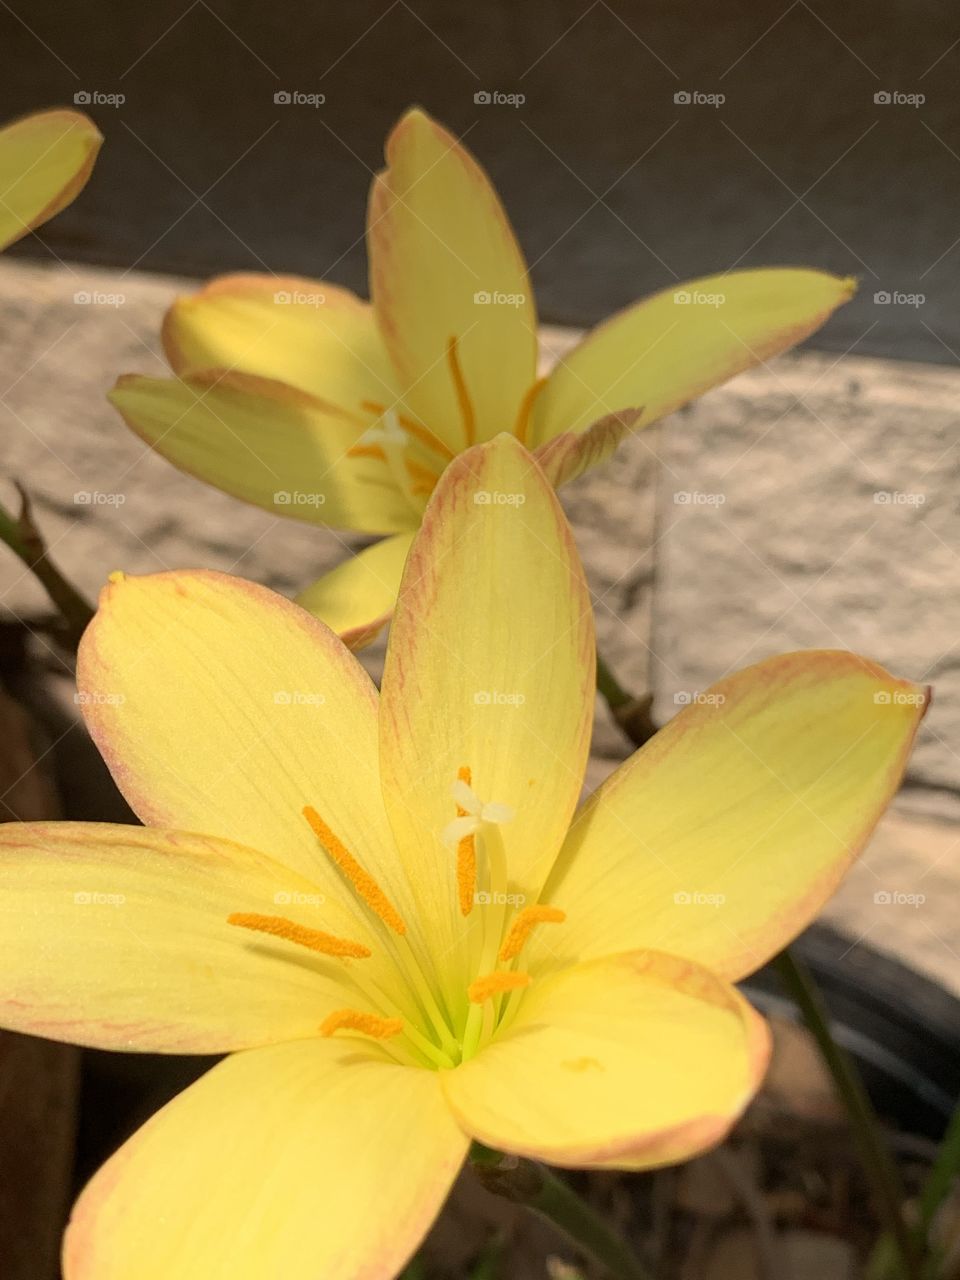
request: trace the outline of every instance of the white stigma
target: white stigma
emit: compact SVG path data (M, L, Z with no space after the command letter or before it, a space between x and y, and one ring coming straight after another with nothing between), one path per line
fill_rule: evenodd
M463 839L478 832L484 824L501 824L511 821L516 813L511 806L497 802L483 802L465 780L459 779L453 783L451 791L454 801L464 813L451 821L444 829L442 835L443 842L449 846L455 846Z
M406 429L400 424L395 408L388 408L382 415L377 424L369 428L361 438L363 443L370 444L376 444L389 448L402 449L408 445L410 437Z

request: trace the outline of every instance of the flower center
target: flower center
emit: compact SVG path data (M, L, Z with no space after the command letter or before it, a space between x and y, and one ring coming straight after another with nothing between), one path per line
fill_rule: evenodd
M514 1013L521 993L533 980L530 974L514 967L536 927L564 922L565 912L547 904L521 905L517 895L510 893L505 853L499 828L515 816L511 806L481 798L474 789L471 769L463 765L451 789L455 815L442 832L443 843L456 850L456 876L459 913L465 918L480 908L464 943L473 978L465 982L460 1001L452 1000L423 956L410 943L406 922L376 879L365 869L314 808L305 805L303 815L323 849L368 912L408 994L390 996L363 963L374 954L366 943L338 936L280 916L246 912L231 913L228 924L295 944L348 966L350 983L357 988L367 1007L333 1009L317 1029L325 1037L343 1033L376 1039L398 1062L448 1069L473 1056Z

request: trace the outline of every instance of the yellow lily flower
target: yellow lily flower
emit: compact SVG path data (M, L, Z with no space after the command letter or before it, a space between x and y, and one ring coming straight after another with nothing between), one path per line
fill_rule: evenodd
M732 272L671 287L613 316L587 336L545 380L537 378L537 317L526 265L499 197L483 169L457 139L417 108L403 116L386 143L387 168L372 182L366 231L372 304L326 282L263 274L228 275L177 301L163 323L163 343L176 380L124 375L109 397L134 432L181 469L267 511L335 528L390 535L303 592L299 602L325 620L353 647L369 641L390 618L405 557L429 496L445 466L460 452L507 429L534 451L556 485L608 457L628 430L640 429L736 374L804 340L853 294L854 282L813 270L785 269Z
M82 113L65 109L51 109L26 116L0 128L0 251L57 214L77 196L88 180L103 139L93 122Z
M577 813L595 702L593 626L587 584L551 484L517 440L504 435L466 452L448 467L427 510L403 577L380 696L356 659L323 623L265 588L204 570L112 579L79 651L79 700L96 743L144 827L62 823L0 825L0 1023L21 1031L110 1049L230 1055L144 1125L93 1179L77 1203L65 1241L65 1280L255 1280L287 1274L377 1280L400 1270L437 1215L472 1140L558 1165L639 1169L684 1159L721 1139L757 1089L769 1055L767 1026L733 986L801 931L835 887L896 789L928 695L853 653L811 651L772 659L720 681L623 765Z

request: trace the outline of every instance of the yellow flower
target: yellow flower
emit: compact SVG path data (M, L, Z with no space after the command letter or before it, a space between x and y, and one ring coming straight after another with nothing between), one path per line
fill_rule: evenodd
M608 457L627 431L644 427L726 379L800 342L852 294L854 282L811 270L785 269L736 272L676 285L613 316L587 336L546 380L537 380L537 318L526 265L500 201L485 172L452 135L416 108L403 116L386 143L387 168L372 183L367 230L372 305L331 283L261 274L229 275L178 301L166 317L162 340L176 380L125 375L110 396L132 430L181 469L269 511L332 527L390 536L336 569L299 598L355 647L371 639L390 617L409 544L438 476L455 455L506 430L536 451L555 485Z
M594 701L594 637L588 590L554 490L520 444L507 434L466 452L448 467L427 510L402 580L380 694L336 635L302 609L263 588L209 571L112 578L79 653L79 699L94 738L143 827L61 823L0 825L0 1022L19 1031L120 1050L230 1055L143 1126L94 1178L76 1206L65 1244L66 1280L257 1280L282 1275L376 1280L399 1271L437 1214L472 1139L557 1165L638 1169L681 1160L722 1138L756 1090L768 1057L767 1027L733 986L803 929L835 887L898 785L927 694L852 653L811 651L772 659L721 681L637 752L575 815L588 751Z
M86 184L103 139L93 122L81 113L64 109L51 109L21 118L0 129L0 250L5 248L57 214L75 198Z

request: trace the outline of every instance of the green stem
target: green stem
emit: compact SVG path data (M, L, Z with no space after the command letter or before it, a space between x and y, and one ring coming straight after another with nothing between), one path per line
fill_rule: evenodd
M960 1104L954 1111L939 1147L936 1160L920 1195L917 1218L912 1230L916 1248L922 1257L929 1248L928 1237L935 1215L960 1174ZM885 1234L877 1244L869 1261L868 1276L873 1280L886 1280L895 1272L896 1252L890 1234ZM936 1274L936 1259L929 1259L935 1265L932 1274Z
M652 696L647 694L636 697L622 687L611 669L598 651L596 657L596 677L597 689L606 702L615 721L634 746L641 746L658 731L651 717Z
M0 505L0 540L8 545L44 587L49 597L60 613L65 625L64 640L74 651L94 611L82 595L68 582L49 558L42 536L33 521L28 493L17 483L17 488L21 498L21 510L19 519L15 519Z
M895 1162L882 1137L880 1123L854 1063L832 1035L829 1024L829 1015L820 993L807 969L788 949L776 956L774 963L786 990L797 1005L831 1075L838 1095L845 1108L869 1180L894 1246L904 1276L911 1280L918 1280L920 1273L918 1250L903 1213L906 1196Z
M475 1143L471 1151L471 1161L477 1176L488 1191L525 1206L557 1227L576 1247L595 1261L615 1280L652 1280L651 1275L628 1246L585 1201L551 1171L535 1162L493 1151Z

